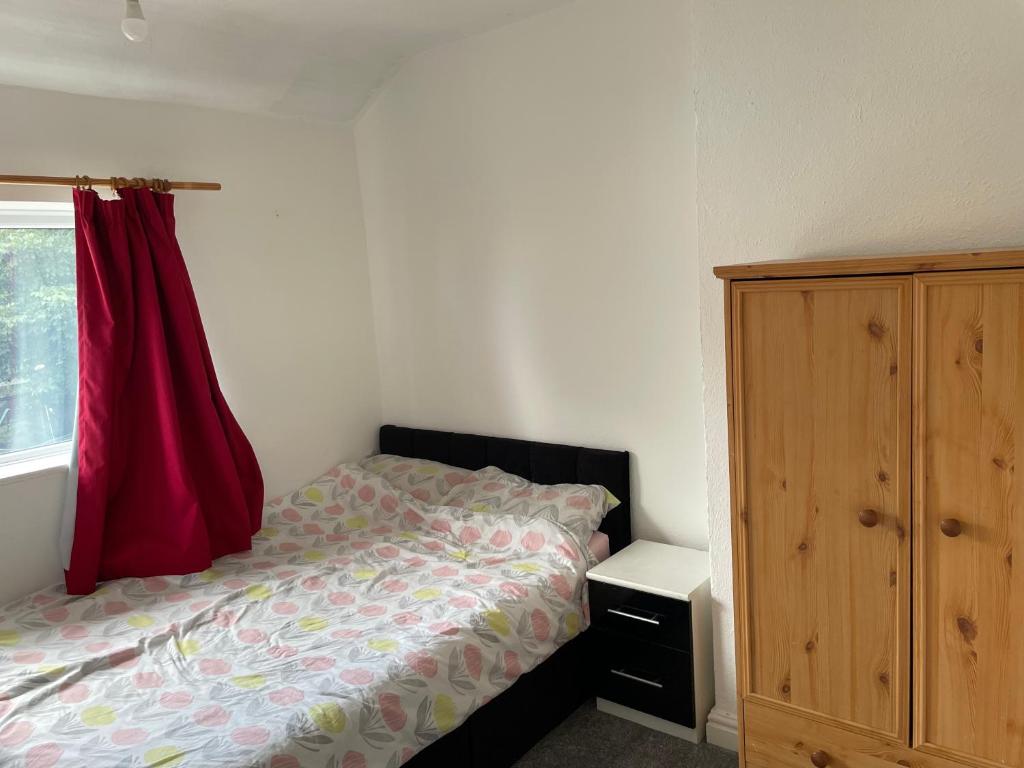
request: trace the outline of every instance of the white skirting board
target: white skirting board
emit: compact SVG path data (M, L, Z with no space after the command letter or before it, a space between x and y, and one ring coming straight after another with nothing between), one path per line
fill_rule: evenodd
M695 743L700 743L705 738L702 729L692 729L602 698L598 697L596 701L598 710L639 724L652 729Z
M708 743L734 752L738 752L738 726L736 714L725 712L716 707L709 712L706 729L706 736Z

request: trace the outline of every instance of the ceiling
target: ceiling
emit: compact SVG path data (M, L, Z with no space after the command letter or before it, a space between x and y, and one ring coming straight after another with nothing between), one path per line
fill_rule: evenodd
M569 0L141 0L151 33L141 44L128 42L120 32L124 0L1 0L0 5L0 83L91 95L192 104L233 110L340 121L352 119L375 91L411 56L425 49L566 4Z

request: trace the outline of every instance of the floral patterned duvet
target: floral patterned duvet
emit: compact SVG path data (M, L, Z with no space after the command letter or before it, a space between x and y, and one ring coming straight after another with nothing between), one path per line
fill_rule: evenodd
M270 503L251 552L221 558L209 571L180 577L118 580L87 597L70 598L57 589L41 592L0 609L0 765L33 768L55 766L263 766L267 768L397 766L447 732L578 633L586 615L582 596L589 552L568 530L550 521L427 505L390 486L384 479L354 465L341 465L308 487Z

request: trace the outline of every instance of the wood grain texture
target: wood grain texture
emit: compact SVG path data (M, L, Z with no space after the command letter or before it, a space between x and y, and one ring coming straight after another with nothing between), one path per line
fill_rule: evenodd
M1024 765L1024 573L1013 565L1014 550L1024 543L1024 489L1015 476L1016 434L1024 434L1024 270L919 276L915 281L917 338L915 370L915 742L927 753L966 757L970 765ZM950 521L960 522L960 534L954 537Z
M893 277L733 283L732 306L733 451L737 536L736 586L741 652L737 662L744 695L754 695L813 712L864 731L907 739L909 717L909 501L911 278ZM877 525L866 528L859 519L866 509L876 513Z
M158 187L166 184L169 190L221 191L222 187L219 182L168 181L160 179L113 177L95 178L87 176L64 177L0 174L0 184L54 186L65 186L70 187L85 186L89 187L98 186L109 187L113 189L123 187Z
M744 706L745 713L748 768L812 768L811 754L821 751L829 756L829 768L900 768L908 766L915 768L963 768L962 764L938 756L926 755L911 749L898 740L856 733L770 705L748 701Z
M865 257L837 257L770 261L718 266L713 269L716 277L737 280L773 278L840 276L861 275L904 274L957 270L998 269L1024 267L1024 248L996 250L981 250L966 252L913 254Z
M746 554L744 530L739 514L738 495L735 490L738 486L738 474L736 451L738 443L734 396L733 356L737 347L733 342L733 305L731 281L726 279L724 283L724 321L726 352L725 358L729 464L732 549L735 657L736 663L738 749L738 768L745 768L746 764L744 742L743 697L749 689L748 681L749 675L746 652L748 631L747 622L749 614L746 601L746 589L741 587L746 581Z

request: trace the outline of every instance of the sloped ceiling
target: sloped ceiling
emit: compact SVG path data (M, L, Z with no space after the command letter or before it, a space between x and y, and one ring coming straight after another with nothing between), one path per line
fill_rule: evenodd
M340 121L352 119L375 91L411 56L422 50L566 4L570 0L141 0L151 33L143 43L128 42L120 32L124 0L1 0L0 5L0 83L100 96L182 103L248 112Z

